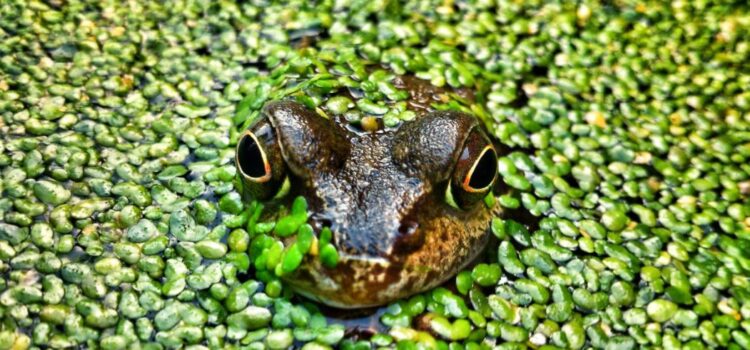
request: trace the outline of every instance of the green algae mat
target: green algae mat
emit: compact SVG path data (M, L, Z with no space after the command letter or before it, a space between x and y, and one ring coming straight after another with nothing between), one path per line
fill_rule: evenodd
M333 349L702 349L707 348L750 349L750 9L743 1L407 1L292 1L169 1L3 0L0 9L0 349L92 348L111 349ZM237 189L234 149L241 132L258 116L265 102L291 98L326 117L341 116L354 125L392 127L416 117L412 92L397 82L404 77L425 82L440 95L419 108L463 111L481 119L500 146L499 175L509 190L485 201L515 214L494 218L491 229L494 239L482 260L440 287L381 308L356 326L292 292L280 278L316 246L327 265L336 266L337 250L302 225L308 219L304 200L275 218L258 203L243 201ZM307 241L304 251L283 246L278 229Z

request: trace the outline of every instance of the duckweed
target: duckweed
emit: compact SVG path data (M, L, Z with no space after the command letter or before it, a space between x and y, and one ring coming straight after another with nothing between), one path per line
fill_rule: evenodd
M372 2L206 2L187 0L125 2L8 0L0 4L0 269L0 349L55 348L166 348L519 349L750 348L750 256L748 143L750 23L747 5L739 2L580 1ZM410 75L442 88L439 98L426 102L426 108L462 110L478 116L508 152L497 161L506 190L485 202L505 209L490 225L495 243L478 264L466 268L444 286L386 307L372 336L357 335L325 317L315 305L294 296L283 280L309 258L333 268L340 259L328 228L315 232L309 224L305 198L297 198L290 208L271 209L242 199L234 181L233 144L267 101L293 97L327 118L343 118L362 130L396 126L421 112L409 103L409 94L396 79Z

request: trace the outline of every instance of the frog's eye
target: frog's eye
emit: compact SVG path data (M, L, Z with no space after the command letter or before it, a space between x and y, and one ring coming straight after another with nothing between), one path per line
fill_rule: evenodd
M286 174L286 166L281 155L281 151L272 127L267 120L262 120L244 132L238 141L235 159L244 192L254 199L265 200L269 199L277 193L284 181Z
M457 207L465 209L482 200L491 190L497 178L497 155L494 147L484 133L478 129L473 129L465 142L451 178L451 183L449 189L451 198Z

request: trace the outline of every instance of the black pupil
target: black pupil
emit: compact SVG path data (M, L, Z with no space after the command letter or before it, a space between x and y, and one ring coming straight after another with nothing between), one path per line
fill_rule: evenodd
M239 147L239 164L243 173L251 177L261 177L266 175L265 166L261 149L253 137L246 135L241 139Z
M489 186L494 178L497 170L497 164L495 152L491 150L485 152L477 162L473 172L469 181L469 187L476 189L480 189Z

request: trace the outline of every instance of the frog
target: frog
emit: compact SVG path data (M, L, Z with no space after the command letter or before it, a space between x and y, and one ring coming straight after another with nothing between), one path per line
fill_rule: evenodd
M331 242L338 252L339 259L335 267L324 266L319 259L307 256L296 271L281 278L298 294L334 308L353 309L376 307L428 290L442 284L474 261L488 244L491 220L501 214L500 206L485 199L504 188L498 174L497 160L500 149L490 137L486 127L477 117L461 111L420 109L415 118L395 126L372 129L356 129L346 120L327 117L293 99L266 102L259 116L239 137L234 156L244 199L283 207L289 207L292 197L301 196L308 202L309 222L318 233L325 227L331 230ZM279 196L280 188L286 188L286 194Z

